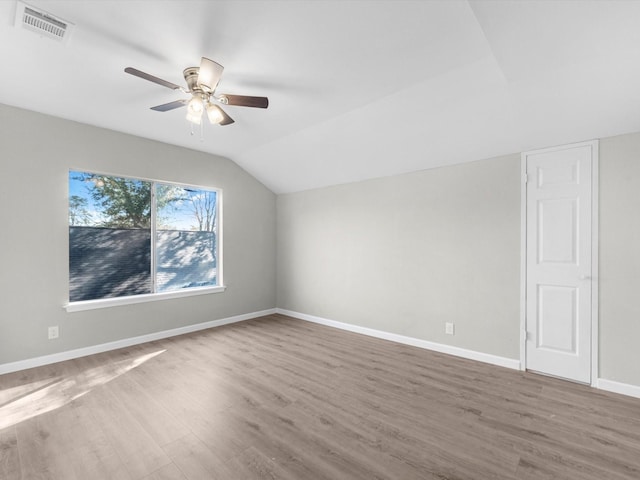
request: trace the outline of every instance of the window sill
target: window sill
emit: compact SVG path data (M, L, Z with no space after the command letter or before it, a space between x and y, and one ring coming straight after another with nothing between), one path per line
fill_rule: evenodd
M149 294L121 297L109 298L93 300L70 302L64 306L68 313L104 308L165 300L207 294L220 293L225 291L226 286L217 286L215 287L208 287L192 288L185 290L181 290Z

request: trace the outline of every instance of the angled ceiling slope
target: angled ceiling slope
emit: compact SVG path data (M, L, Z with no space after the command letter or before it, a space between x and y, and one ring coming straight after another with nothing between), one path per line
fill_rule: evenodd
M69 41L57 42L13 25L17 3L10 1L0 2L0 54L4 71L22 73L0 76L0 102L52 115L231 158L278 194L447 165L531 149L640 130L640 29L640 2L544 1L299 1L188 1L143 2L51 0L31 0L26 3L75 25ZM227 107L236 123L225 128L204 125L204 139L192 134L183 110L155 112L148 107L179 100L179 92L142 82L122 71L130 65L182 86L181 70L198 63L203 55L226 67L218 89L245 95L269 96L269 110Z

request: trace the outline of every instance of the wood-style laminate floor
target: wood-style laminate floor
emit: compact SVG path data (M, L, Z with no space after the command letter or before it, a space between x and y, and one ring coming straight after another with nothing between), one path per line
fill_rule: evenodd
M562 381L492 366L275 315L26 371L0 376L0 479L5 480L30 479L92 480L111 479L249 480L253 479L330 480L352 479L443 480L491 479L636 480L640 478L640 401Z

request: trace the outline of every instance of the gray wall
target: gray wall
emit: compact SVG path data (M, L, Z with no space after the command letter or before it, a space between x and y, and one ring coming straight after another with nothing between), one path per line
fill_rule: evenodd
M275 195L231 161L227 159L0 105L0 272L0 364L107 342L275 307ZM222 293L80 312L68 313L62 308L68 297L68 172L70 168L220 188L223 192L224 218L224 279L228 289ZM46 339L49 325L60 325L60 339L52 341Z
M278 304L281 308L343 322L514 359L519 359L520 201L520 171L519 154L494 159L381 179L278 196ZM456 336L444 335L445 322L455 322Z
M640 386L640 133L601 139L600 146L600 218L599 281L600 341L600 377L624 383Z

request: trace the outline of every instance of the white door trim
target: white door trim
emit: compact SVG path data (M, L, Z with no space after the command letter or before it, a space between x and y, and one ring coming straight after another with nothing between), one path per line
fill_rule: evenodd
M598 293L599 275L598 271L599 231L598 215L599 209L599 140L588 141L536 150L521 153L521 253L520 286L520 366L521 370L526 370L526 310L527 246L526 242L527 236L527 220L526 216L527 198L527 159L529 155L556 151L574 147L591 146L593 155L592 160L592 249L591 253L592 267L591 327L591 385L597 388L599 357L598 352L599 340Z

